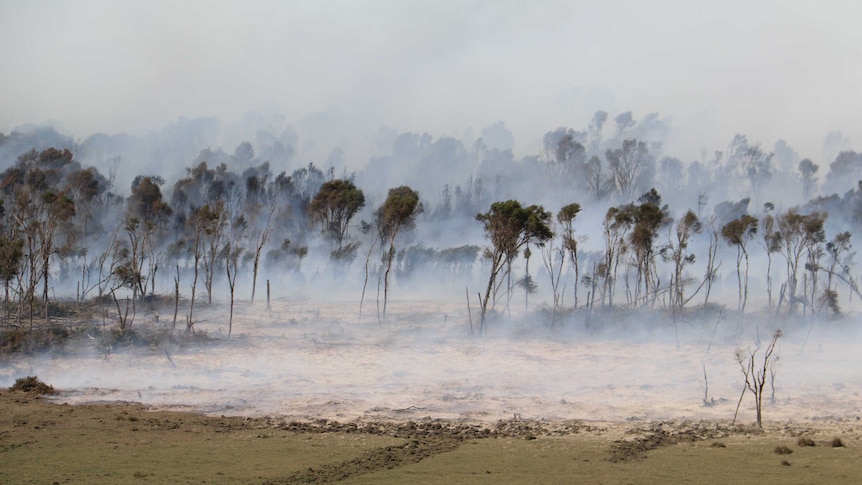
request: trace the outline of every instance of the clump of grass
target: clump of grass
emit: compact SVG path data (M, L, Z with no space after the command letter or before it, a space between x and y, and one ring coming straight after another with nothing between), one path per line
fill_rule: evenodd
M831 446L834 448L844 447L844 445L841 439L837 437L831 441Z
M18 378L15 382L9 389L11 391L24 392L30 394L36 394L40 395L49 394L56 394L57 392L53 387L43 382L36 376L28 376L26 377Z
M716 448L724 448L726 447L725 443L718 441L720 442L713 442L711 445L711 447Z
M774 451L776 454L783 455L788 455L794 452L793 451L793 450L786 446L782 445L781 446L777 446Z
M806 437L800 437L798 440L798 445L801 447L812 447L816 446L816 445L813 439Z

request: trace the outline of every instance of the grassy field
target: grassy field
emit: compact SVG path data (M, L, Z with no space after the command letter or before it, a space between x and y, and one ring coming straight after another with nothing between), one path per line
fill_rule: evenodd
M34 395L0 390L0 483L333 483L533 483L857 483L862 473L862 445L858 423L820 423L816 425L770 426L765 432L719 423L635 423L607 424L510 421L488 426L436 421L414 422L291 422L275 418L208 417L192 413L154 412L136 404L60 405ZM802 446L799 437L811 439L815 446ZM833 447L833 439L839 438L844 446Z

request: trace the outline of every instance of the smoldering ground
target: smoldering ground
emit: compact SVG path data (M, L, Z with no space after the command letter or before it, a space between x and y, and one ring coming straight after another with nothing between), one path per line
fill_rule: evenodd
M97 349L87 346L45 356L20 357L2 367L2 386L19 376L35 374L63 391L55 400L69 403L135 401L161 409L190 409L216 415L277 415L308 419L352 420L357 418L414 419L428 417L487 422L510 418L562 420L581 419L602 421L684 419L731 419L743 382L734 354L740 346L754 347L753 335L738 337L735 321L720 320L717 329L707 322L680 322L676 332L667 322L649 324L641 319L616 325L615 334L562 328L555 332L537 323L538 313L517 315L508 323L496 323L485 338L470 337L465 305L427 301L398 302L383 325L372 319L357 321L356 302L276 301L271 312L240 306L233 338L226 340L224 307L207 310L197 326L216 339L204 345ZM862 413L859 405L858 330L822 325L809 334L807 327L789 328L779 344L774 389L767 392L764 413L767 420L802 422L827 419L854 420ZM740 412L741 422L753 421L753 408L747 397Z

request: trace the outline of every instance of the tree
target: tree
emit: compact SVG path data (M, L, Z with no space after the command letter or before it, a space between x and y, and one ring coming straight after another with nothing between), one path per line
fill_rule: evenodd
M674 240L669 242L661 251L663 258L672 262L674 266L673 280L671 282L671 306L675 313L683 308L686 303L690 298L686 299L684 293L686 282L684 274L684 269L686 265L694 264L695 255L688 252L689 241L692 235L700 232L702 228L701 223L693 211L689 210L677 221Z
M229 325L228 335L230 338L232 331L232 322L234 311L235 293L236 281L239 270L239 265L240 257L244 250L244 244L247 233L247 222L243 216L238 216L230 221L229 236L223 250L223 258L225 261L225 267L227 279L230 291L230 302Z
M604 261L600 273L604 278L604 285L602 302L603 306L607 297L607 306L613 306L613 300L615 292L615 286L619 263L623 255L627 253L629 248L626 242L626 236L634 223L634 219L630 204L621 206L608 208L603 223L603 234L605 241L605 248Z
M780 310L781 301L785 296L788 301L788 314L793 314L796 306L800 301L797 296L798 282L798 268L803 255L806 250L812 251L816 245L823 242L825 235L823 231L823 225L826 217L825 213L815 212L808 214L801 214L794 208L778 216L777 223L782 239L782 253L785 259L787 267L787 280L778 306ZM807 298L803 298L800 302L805 303Z
M522 248L531 243L541 246L554 236L549 226L552 215L541 206L534 205L524 208L517 200L509 200L504 202L496 202L492 204L489 212L477 214L476 219L483 224L485 234L491 243L491 248L486 249L485 256L491 261L491 268L489 280L484 296L480 302L481 312L480 334L486 333L486 317L492 291L506 263L514 258Z
M849 269L853 255L850 232L845 231L836 235L832 240L826 244L826 250L830 257L830 262L827 272L827 282L823 300L835 316L840 315L840 310L837 299L837 291L832 288L833 277L837 277L845 281L852 290L857 291L855 284L849 274Z
M644 303L651 296L650 292L651 288L655 294L654 270L655 262L655 241L658 236L658 232L661 227L670 221L666 213L666 207L661 207L661 197L654 188L639 198L640 205L630 207L634 224L629 235L630 242L634 253L638 279L635 293L634 304L640 299L640 284L643 284L643 293Z
M616 149L607 151L606 155L612 175L614 189L621 198L630 200L637 191L643 189L645 185L649 183L652 177L654 168L654 162L650 154L646 143L635 139L623 140L621 147Z
M806 201L810 198L817 182L816 178L816 174L819 168L817 164L813 163L810 159L807 158L800 161L798 165L798 169L802 179L803 191L803 197Z
M756 422L758 427L762 428L762 400L766 384L767 375L775 375L775 362L779 358L776 356L773 358L777 341L783 335L780 329L774 332L771 340L764 352L761 363L756 362L756 356L760 348L756 348L746 354L742 351L737 351L736 358L744 377L744 385L732 424L735 422L739 407L746 390L752 391L754 397L756 412Z
M776 228L776 222L775 217L771 214L767 214L761 219L762 239L761 244L766 252L768 264L766 278L769 311L773 311L773 283L771 275L772 259L773 254L781 251L782 245L782 235Z
M708 240L708 249L706 267L706 271L704 277L705 288L704 295L704 306L708 305L709 298L713 284L716 278L721 263L716 264L717 251L719 244L720 228L717 217L714 215L708 220L708 230L707 234Z
M4 236L0 236L0 277L3 281L4 287L4 320L8 317L9 307L10 282L19 275L19 266L24 256L23 250L24 244L23 239Z
M326 235L334 241L336 249L332 254L340 254L343 249L343 242L347 236L350 221L358 211L365 206L365 197L362 191L355 186L351 180L338 179L324 183L309 205L308 209L313 221L319 224Z
M276 209L277 208L273 205L270 210L265 223L262 228L260 228L255 239L256 241L253 263L253 273L252 288L250 302L253 303L254 301L256 289L256 283L258 278L260 258L263 248L267 242L271 232L271 225L272 217Z
M804 234L804 244L807 255L806 268L809 272L811 284L811 293L809 303L812 316L816 312L817 306L818 273L822 269L820 266L820 260L824 254L824 249L823 244L825 241L824 223L826 218L826 213L818 213L809 216L803 226Z
M613 180L607 180L603 174L602 165L600 158L594 155L589 160L584 167L586 182L590 192L596 200L602 199L608 191L608 188L613 186Z
M396 238L402 231L412 229L415 224L415 219L423 210L423 206L419 198L419 193L407 186L402 186L390 189L386 200L375 212L375 221L380 240L387 243L384 259L386 266L384 278L384 293L383 314L385 318L388 299L389 285L389 277L393 260L396 254Z
M748 282L749 258L746 246L749 241L756 235L758 220L754 217L746 214L729 222L722 227L721 234L729 246L735 246L737 250L737 257L736 264L738 280L738 311L740 324L742 322L748 295ZM744 277L741 267L743 260L745 263Z
M849 189L855 188L858 180L862 179L862 154L851 150L841 150L829 165L829 171L826 175L824 185L832 188L832 190L840 193Z
M131 187L131 194L127 200L127 212L132 216L145 221L160 222L172 214L171 208L163 199L160 187L164 184L164 180L158 176L137 176L133 181Z
M600 151L602 140L602 131L608 117L608 113L602 110L598 110L594 114L593 118L589 126L590 139L589 140L589 148L591 153L599 153Z
M574 272L575 277L574 292L574 308L578 308L578 289L579 275L578 252L578 243L574 233L573 224L576 217L581 210L581 206L576 203L571 203L561 208L556 217L558 222L562 226L563 232L562 236L563 240L563 249L568 253Z
M205 270L205 285L208 291L209 301L211 303L212 278L215 267L215 262L225 224L225 214L222 205L212 208L207 204L193 212L187 221L187 226L191 239L190 249L193 259L193 269L194 275L193 280L189 314L187 318L187 331L192 333L194 324L193 313L198 279L201 262L203 259Z
M214 206L204 205L197 213L203 226L204 257L203 258L205 277L204 283L207 291L208 300L208 304L212 304L212 294L214 277L217 265L219 261L219 254L222 246L221 242L224 236L228 221L227 218L227 213L223 204L219 200Z
M131 194L126 202L126 221L135 220L134 232L139 240L132 246L139 251L139 263L138 268L140 296L142 302L145 297L148 283L152 294L155 294L155 284L159 258L156 252L156 247L165 234L165 224L173 212L169 205L163 200L160 187L164 182L162 178L157 176L137 176L131 184ZM142 275L144 259L147 260L148 271L146 276ZM129 233L129 224L125 228Z
M742 168L745 172L755 197L759 197L763 187L772 177L773 173L772 163L773 153L766 153L760 147L758 143L754 145L748 145L742 155Z

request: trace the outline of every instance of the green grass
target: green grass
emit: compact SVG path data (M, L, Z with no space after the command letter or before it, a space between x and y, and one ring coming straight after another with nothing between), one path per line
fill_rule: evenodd
M429 432L429 426L408 437L404 427L383 423L371 427L315 424L291 426L279 419L249 419L233 417L207 417L191 413L151 412L136 404L60 406L26 393L0 391L0 483L114 483L327 483L341 478L345 484L456 484L635 483L639 484L694 483L857 483L862 471L862 443L853 423L831 423L798 431L785 427L773 427L762 433L712 424L686 428L672 423L653 427L629 423L602 427L583 427L559 433L512 424L501 436L479 433L461 435ZM628 448L619 444L650 436L663 438L646 442L650 447ZM815 440L816 446L799 446L798 439L802 434ZM830 442L839 436L845 447L833 448ZM793 451L781 456L774 451L782 445Z

